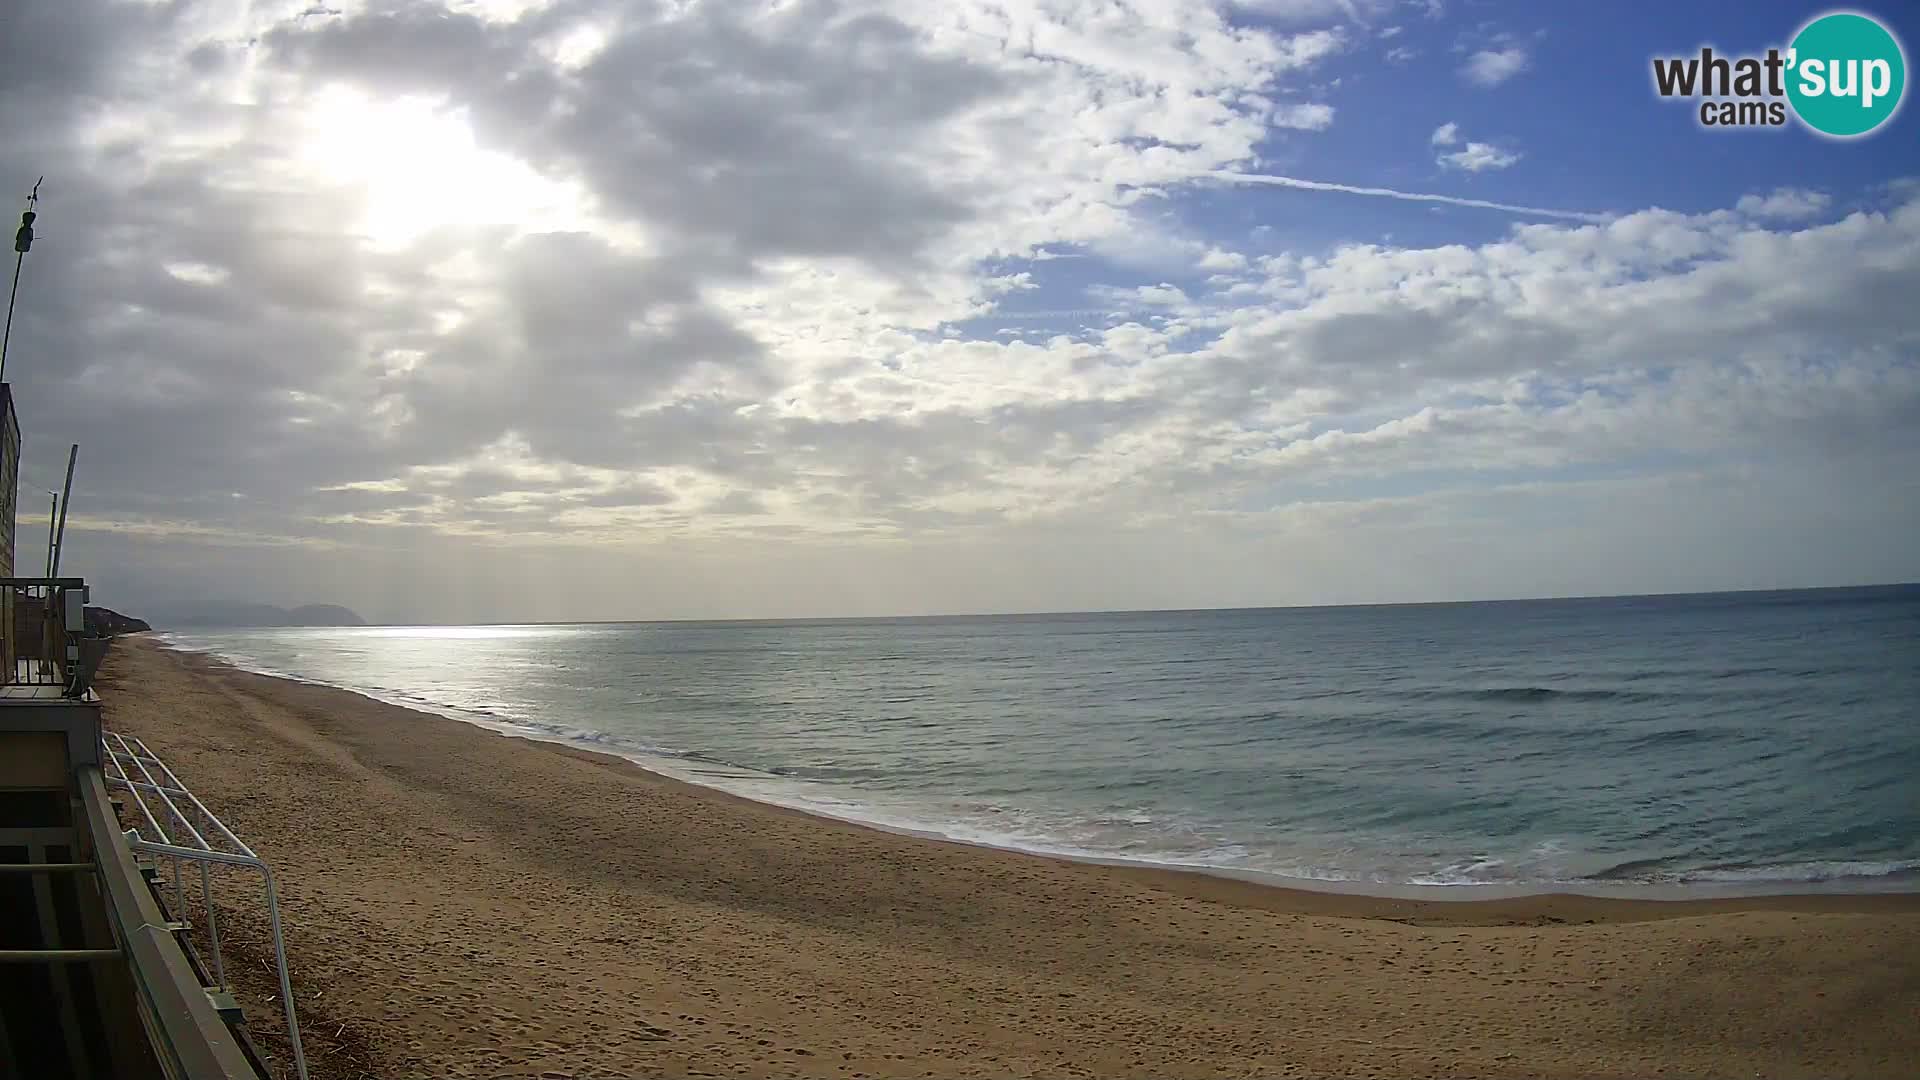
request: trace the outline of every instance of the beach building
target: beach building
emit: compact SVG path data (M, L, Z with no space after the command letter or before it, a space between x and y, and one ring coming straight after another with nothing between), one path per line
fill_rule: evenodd
M0 1080L56 1080L62 1078L238 1080L271 1076L227 992L209 883L209 869L253 871L258 860L138 741L103 731L101 698L90 684L108 640L89 635L84 614L89 589L83 579L15 577L15 531L20 435L11 387L0 383L0 958ZM196 949L195 920L212 948Z

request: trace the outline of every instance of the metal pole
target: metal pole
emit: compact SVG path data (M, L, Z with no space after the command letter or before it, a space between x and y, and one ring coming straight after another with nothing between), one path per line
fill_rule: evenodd
M131 851L154 856L247 867L261 872L265 884L269 927L274 948L284 1013L298 1080L309 1080L285 951L285 941L278 905L278 891L270 867L256 856L246 856L208 849L197 850L172 844L143 840L137 832L130 831L124 836ZM135 800L152 823L154 817L135 788ZM155 825L157 833L163 836L167 833ZM115 777L115 782L126 783L122 778ZM217 823L219 819L208 816Z
M42 643L47 659L53 657L58 645L57 636L53 631L54 590L48 585L44 590L46 594L42 617ZM60 501L59 493L49 490L51 501L49 524L49 543L46 555L46 577L51 579L53 575L56 520Z
M206 916L217 985L222 989L226 989L227 983L225 977L217 915L211 891L209 869L208 864L202 861L199 865L201 879L203 906Z
M0 334L0 382L4 382L4 373L7 348L10 343L10 333L22 265L24 260L24 251L17 255L5 325L4 334Z
M56 533L53 559L49 574L49 578L57 578L64 539L64 528L71 497L71 489L74 471L77 458L78 444L72 444L64 488L59 504L59 520Z
M289 971L285 958L285 946L278 906L278 897L273 874L263 861L258 865L265 880L270 930L274 947L279 963L279 980L290 1045L295 1061L298 1080L309 1080L301 1042Z
M49 525L49 539L45 562L46 570L46 577L53 578L53 561L57 513L60 500L58 492L50 492L51 502Z

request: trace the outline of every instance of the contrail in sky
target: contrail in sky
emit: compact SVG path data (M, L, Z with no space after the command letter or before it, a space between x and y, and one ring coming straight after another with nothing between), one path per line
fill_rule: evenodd
M1386 188L1357 186L1272 175L1217 171L1209 174L1212 178L1233 183L1275 186L1301 190L1334 192L1417 202L1425 202L1499 211L1534 217L1575 221L1593 224L1605 224L1615 220L1615 215L1577 211L1533 207L1445 195L1408 192Z

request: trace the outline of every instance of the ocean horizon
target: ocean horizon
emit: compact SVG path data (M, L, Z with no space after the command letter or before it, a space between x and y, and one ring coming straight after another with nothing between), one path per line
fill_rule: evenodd
M919 621L957 619L1201 614L1231 612L1280 612L1380 608L1406 608L1597 601L1659 600L1702 597L1793 598L1796 603L1812 594L1890 590L1920 590L1920 581L1779 588L1752 588L1702 591L1663 591L1613 594L1581 593L1466 599L1400 601L1360 601L1271 605L954 611L878 614L763 616L669 616L656 618L507 620L486 620L462 622L421 622L361 621L359 628L406 629L458 627L632 626L690 624L799 624L845 622ZM155 628L158 633L299 628L258 624L226 626L195 613L186 619L164 617ZM358 613L338 605L302 605L306 607L337 607L358 617Z
M1312 887L1467 895L1493 890L1612 892L1920 889L1920 584L1820 589L1293 608L348 628L160 629L163 641L259 672L328 685L507 732L617 754L666 774L768 802L890 828L1048 854L1198 869Z

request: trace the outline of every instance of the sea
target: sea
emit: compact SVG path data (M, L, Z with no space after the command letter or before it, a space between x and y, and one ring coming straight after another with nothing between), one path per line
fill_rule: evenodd
M622 755L657 771L757 799L914 833L1079 858L1168 865L1336 890L1466 897L1494 892L1684 893L1920 890L1920 585L1792 591L1388 606L781 621L201 630L165 634L174 647L213 654L243 668L346 689L514 734Z

